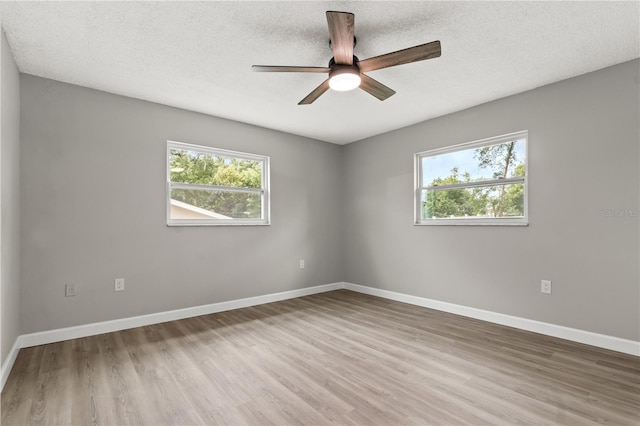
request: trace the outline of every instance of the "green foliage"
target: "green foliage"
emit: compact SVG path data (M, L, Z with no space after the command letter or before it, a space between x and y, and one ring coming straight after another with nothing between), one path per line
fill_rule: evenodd
M478 214L482 215L486 214L487 196L483 189L475 188L463 188L429 192L426 193L424 201L424 217L434 218L474 216ZM445 178L436 178L431 182L431 186L440 186L452 184L471 182L469 173L464 173L460 175L457 166L451 170L451 175Z
M423 197L423 218L437 218L479 216L499 217L506 216L524 216L524 186L521 182L505 185L483 186L427 191ZM525 176L525 168L524 163L519 163L514 148L515 142L479 148L474 152L474 158L478 160L478 167L491 170L493 179L521 176ZM437 177L428 185L434 187L455 184L468 183L472 181L468 172L460 173L458 167L454 167L449 176L443 178Z
M209 154L180 150L171 150L170 165L171 181L185 183L227 187L232 188L262 188L262 168L260 162L251 160L218 156ZM200 189L174 189L171 195L172 199L196 206L217 213L234 218L261 218L261 196L256 193L224 191L215 191Z
M524 213L524 184L518 184L516 185L509 185L505 191L504 195L503 210L505 216L522 216ZM525 167L524 163L521 163L516 166L512 176L525 176Z
M515 151L514 150L515 142L501 144L488 146L476 149L474 154L474 158L478 159L480 168L493 170L493 179L503 178L507 177L508 170L515 164L517 160Z

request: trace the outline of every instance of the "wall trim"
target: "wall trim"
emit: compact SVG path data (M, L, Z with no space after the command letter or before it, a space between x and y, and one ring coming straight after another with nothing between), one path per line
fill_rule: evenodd
M343 282L327 284L251 297L180 309L138 316L100 322L27 334L18 336L2 367L0 379L0 392L3 388L20 349L35 346L106 333L182 319L226 311L296 298L345 288Z
M468 317L589 345L633 355L640 356L640 342L615 337L528 319L435 300L346 282L337 282L328 284L240 299L138 316L21 335L17 338L0 370L0 391L3 389L19 352L23 348L139 327L264 304L336 290L343 289Z
M343 288L343 283L333 283L317 286L245 298L174 310L89 324L28 334L20 336L22 348L90 336L144 326L210 314L285 300L335 290Z
M18 353L22 346L20 346L20 336L18 336L15 341L8 354L4 362L0 368L0 391L2 391L17 357Z
M401 293L345 282L343 288L353 291L374 296L446 312L524 330L585 344L624 353L640 357L640 342L620 338L538 321L484 310Z

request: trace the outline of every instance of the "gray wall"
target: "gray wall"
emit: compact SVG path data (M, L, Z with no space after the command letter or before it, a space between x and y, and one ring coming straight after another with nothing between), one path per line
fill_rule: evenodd
M27 75L21 75L22 147L22 283L21 332L28 333L278 292L340 281L345 273L339 243L341 212L336 188L341 186L341 147L296 136ZM165 152L167 139L271 156L272 226L228 227L166 227L165 204ZM78 296L64 298L64 283L76 283ZM126 278L126 291L113 292L113 279ZM298 259L306 259L306 269L299 269Z
M639 209L639 60L619 65L348 145L344 149L345 172L343 252L345 256L345 281L634 340L640 340L639 217L606 217L604 209ZM413 226L413 153L508 133L529 129L529 199L530 227ZM540 279L553 280L553 294L540 294Z
M638 61L633 61L342 147L212 117L26 75L21 76L21 193L22 222L21 333L26 333L211 303L334 282L345 281L640 341L639 320L639 217L607 217L604 209L640 209ZM413 227L413 153L430 149L525 129L529 129L530 227ZM167 228L165 224L165 139L270 155L272 160L272 227ZM539 293L539 279L553 280L553 295ZM63 289L66 282L78 285L78 296L65 299ZM126 277L127 290L113 293L113 278ZM303 271L297 267L301 257L308 263Z
M20 104L19 73L4 34L0 29L1 39L1 58L0 62L1 86L1 123L0 146L0 319L1 325L0 336L0 363L4 363L9 351L20 333L19 315L20 299L20 225L19 161L20 149Z

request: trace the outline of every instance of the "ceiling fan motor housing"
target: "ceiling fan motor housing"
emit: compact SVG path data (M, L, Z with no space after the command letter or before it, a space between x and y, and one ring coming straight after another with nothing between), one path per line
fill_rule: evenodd
M351 65L337 64L334 57L332 57L329 62L328 67L329 68L333 69L332 70L337 66L344 66L351 67ZM358 66L356 65L359 61L358 57L354 55L353 58L353 66L357 66L356 67Z

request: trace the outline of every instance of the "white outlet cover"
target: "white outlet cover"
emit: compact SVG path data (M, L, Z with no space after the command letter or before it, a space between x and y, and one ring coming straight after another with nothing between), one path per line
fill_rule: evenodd
M114 291L124 291L125 289L125 282L124 278L119 278L115 279L114 287Z
M75 284L65 284L65 296L67 297L71 297L76 295L76 288Z

